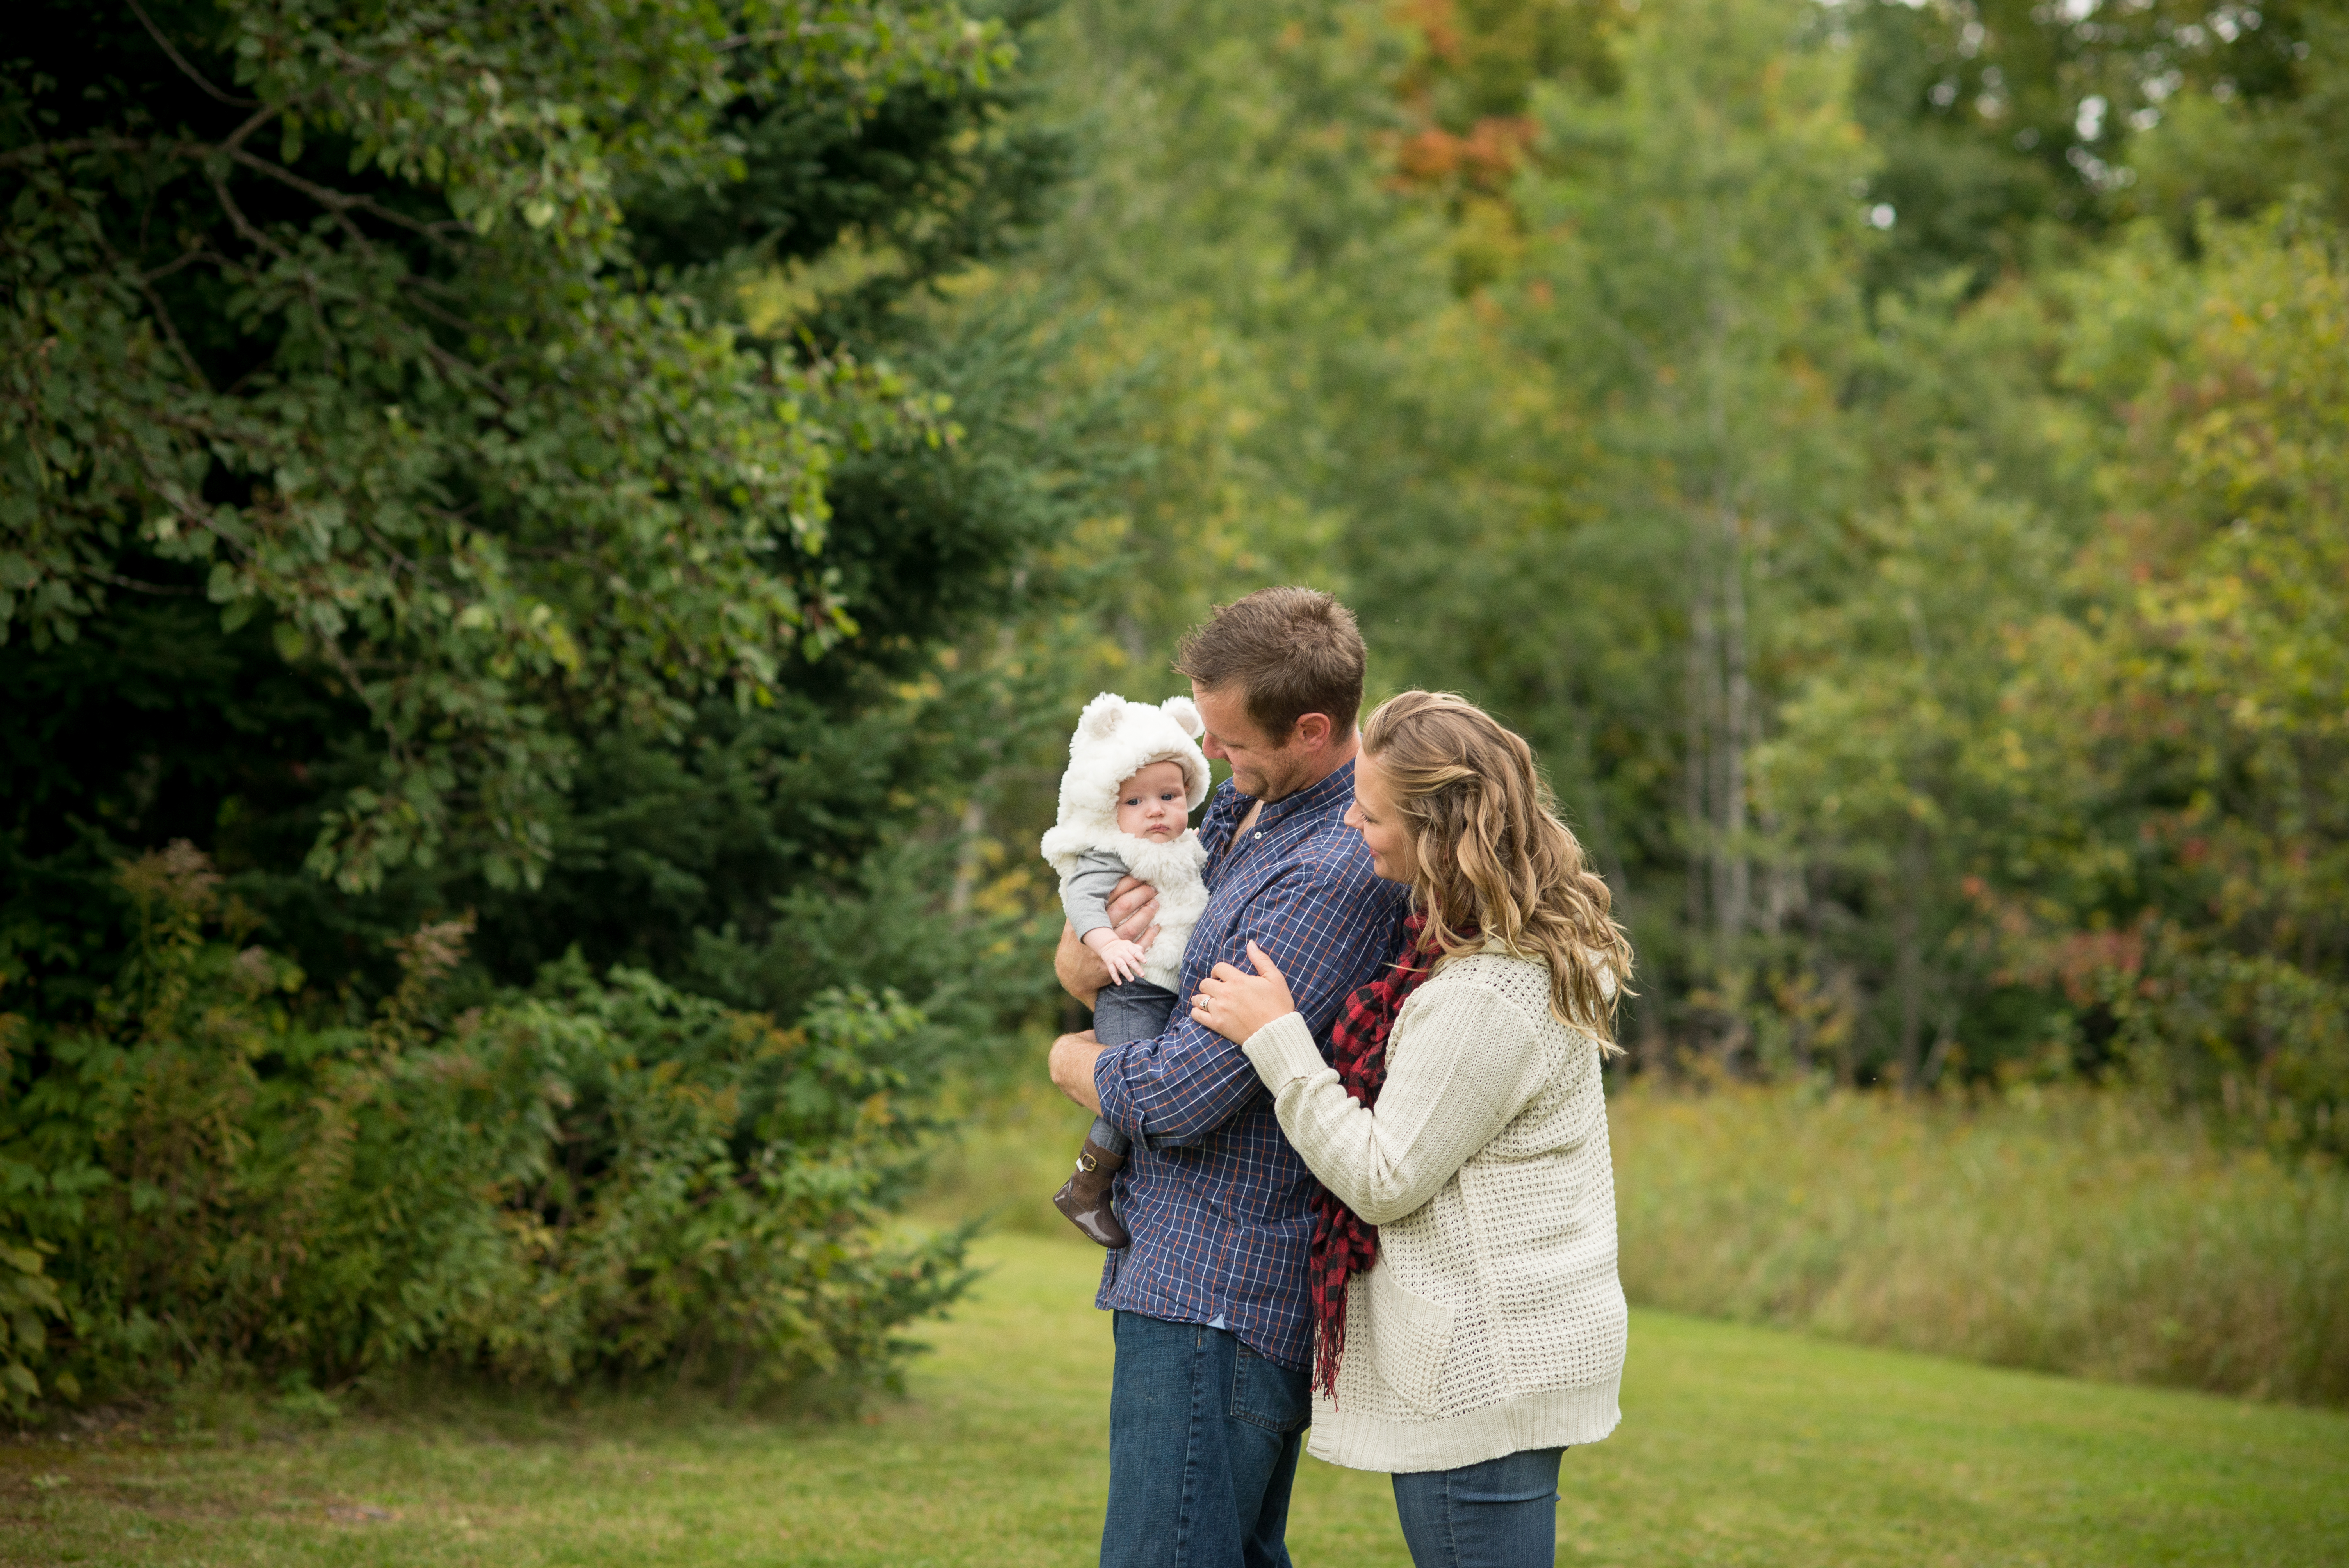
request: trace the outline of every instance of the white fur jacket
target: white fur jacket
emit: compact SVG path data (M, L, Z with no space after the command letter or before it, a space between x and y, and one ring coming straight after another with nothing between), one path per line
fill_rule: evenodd
M1195 810L1206 798L1211 774L1196 741L1205 727L1191 699L1178 696L1154 707L1103 693L1086 706L1071 741L1071 761L1061 781L1056 824L1041 840L1041 853L1061 876L1064 892L1081 861L1104 853L1115 856L1129 872L1158 890L1158 935L1146 954L1144 978L1171 991L1176 987L1190 932L1205 911L1208 897L1202 875L1205 851L1193 829L1160 843L1119 831L1115 818L1120 787L1143 767L1164 759L1177 762L1185 775L1187 809Z

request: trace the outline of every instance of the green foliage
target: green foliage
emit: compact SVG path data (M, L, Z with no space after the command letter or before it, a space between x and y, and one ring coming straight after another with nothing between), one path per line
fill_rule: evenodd
M538 986L444 1018L440 984L460 960L470 921L427 925L399 944L403 982L363 1027L315 1027L287 1006L303 977L266 949L241 944L242 911L219 900L217 874L184 843L123 868L140 938L88 1026L36 1037L0 1110L0 1163L11 1223L47 1254L65 1325L45 1346L58 1388L105 1392L245 1369L326 1387L411 1360L553 1384L663 1369L739 1394L885 1375L904 1347L895 1331L959 1293L961 1235L890 1243L878 1227L912 1180L919 1115L905 1101L920 1021L899 1002L838 991L818 998L791 1030L617 968L599 982L575 959L550 966Z
M2340 1146L2336 1110L2349 1087L2340 1056L2334 712L2341 610L2323 586L2340 576L2332 541L2343 391L2329 346L2342 338L2336 238L2304 218L2205 227L2203 261L2188 263L2148 225L2065 281L2066 323L1986 304L1956 336L1930 331L1886 362L1950 356L2005 316L2038 336L2051 369L2031 397L2048 425L2050 467L2077 479L2033 484L1983 465L2001 438L1962 429L1859 534L1872 574L1806 627L1806 669L1761 758L1765 796L1796 828L1790 851L1890 917L1873 956L1863 935L1814 934L1808 963L1829 980L1857 964L1889 972L1896 1013L1888 1020L1903 1082L1931 1081L1954 1064L1971 1076L2036 1041L2091 1070L2122 1068L2289 1146ZM1816 980L1789 1010L1801 1057L1803 1029L1835 1011Z
M2250 216L2305 183L2326 192L2334 218L2349 217L2337 171L2323 152L2341 136L2342 15L2328 0L2236 8L2171 0L2128 5L2044 6L2023 0L1875 0L1826 13L1828 26L1848 34L1862 60L1853 105L1883 156L1865 194L1888 234L1868 274L1875 287L1911 290L1955 265L1976 285L2079 253L2079 242L2117 222L2150 215L2184 235L2199 203L2215 202L2227 216Z
M1099 619L1102 667L1145 665L1206 599L1299 577L1340 590L1363 615L1378 684L1454 686L1493 707L1533 738L1631 924L1643 974L1626 1034L1658 1071L1704 1055L1727 1070L1923 1087L2049 1073L2136 1077L2292 1149L2338 1145L2341 1095L2331 701L2337 494L2334 173L2311 156L2338 113L2337 7L2097 9L1671 0L1631 11L1489 3L1412 10L1181 7L1143 20L1076 6L1052 33L1060 92L1100 119L1102 159L1050 253L1102 302L1102 364L1136 366L1138 425L1161 460L1100 541L1133 565ZM2289 218L2236 221L2298 189Z
M657 1363L755 1381L885 1360L890 1326L947 1275L876 1261L868 1231L895 1198L906 1092L839 1066L834 1106L889 1106L886 1134L775 1119L764 1077L831 1050L914 1081L988 1079L1047 1004L1051 900L1034 857L1068 712L1102 685L1162 696L1165 651L1211 601L1284 579L1335 587L1362 614L1377 686L1453 686L1535 740L1640 949L1634 1070L1993 1090L2029 1078L2133 1079L2289 1159L2348 1148L2340 578L2344 25L2334 0L2232 8L1722 0L1028 7L667 1L565 15L186 2L123 16L50 5L57 47L0 69L0 965L11 987L11 1248L34 1243L67 1317L9 1340L26 1376L132 1378L235 1362L330 1381L414 1355L549 1379ZM829 1214L864 1241L813 1264ZM840 1001L896 990L921 1016Z
M102 1390L249 1370L328 1387L408 1358L554 1381L661 1367L749 1390L886 1370L899 1326L953 1295L956 1243L885 1248L874 1229L902 1196L921 1079L991 1062L1050 984L1026 907L963 897L956 818L1035 735L1034 674L972 655L1064 593L1049 552L1091 504L1102 407L1045 390L1067 338L1042 304L963 310L947 282L1012 252L1048 213L1068 137L1019 118L1018 5L984 19L947 5L666 2L576 13L171 2L120 13L46 5L32 57L0 62L0 972L21 1015L8 1063L1 1234L46 1244L61 1311L43 1363Z
M324 1388L408 1359L546 1382L663 1368L748 1391L887 1371L900 1326L953 1296L958 1243L885 1247L876 1228L903 1196L924 1086L950 1067L984 1071L1050 985L1026 906L968 896L963 823L1044 721L1034 673L979 654L1065 591L1049 552L1092 503L1102 404L1046 392L1067 336L1043 303L963 309L947 283L1016 249L1050 211L1069 138L1019 117L1016 37L1032 17L892 4L649 4L563 15L186 1L115 13L44 5L39 47L0 66L0 971L21 1014L8 1060L0 1237L43 1246L64 1322L26 1361L106 1390L252 1371Z
M21 1414L43 1391L34 1367L47 1358L47 1320L59 1315L61 1308L56 1283L46 1274L47 1254L53 1249L45 1245L23 1246L0 1243L0 1384L11 1409ZM78 1382L68 1372L53 1378L57 1391L70 1398L79 1393Z
M1681 770L1641 769L1641 794L1608 802L1604 820L1653 834L1646 854L1674 848L1693 865L1676 931L1646 914L1641 934L1655 958L1676 935L1689 973L1708 982L1708 1006L1733 1006L1738 946L1767 897L1746 868L1754 832L1749 760L1783 628L1834 579L1836 563L1821 526L1850 489L1853 461L1837 388L1847 380L1858 299L1851 279L1862 241L1847 189L1866 171L1869 155L1845 108L1847 60L1825 47L1789 47L1782 15L1765 6L1689 3L1621 40L1617 96L1556 88L1537 96L1543 163L1518 188L1531 231L1521 276L1508 295L1516 325L1557 402L1557 423L1579 449L1547 466L1547 477L1577 501L1495 566L1516 578L1509 600L1528 608L1623 562L1654 597L1586 596L1593 612L1566 649L1498 634L1481 640L1471 667L1518 713L1537 707L1544 686L1575 693L1581 724L1652 745L1634 705L1678 706L1682 723ZM1595 677L1609 661L1599 650L1633 615L1662 618L1654 632L1683 641L1685 664L1617 687Z
M1344 571L1334 484L1353 444L1341 434L1361 390L1409 363L1394 338L1429 301L1447 302L1444 232L1433 211L1382 181L1382 142L1404 125L1389 89L1408 59L1408 38L1369 6L1202 3L1145 9L1080 0L1066 6L1040 39L1063 113L1092 120L1085 195L1047 237L1034 268L1076 286L1099 324L1074 371L1093 382L1131 387L1126 436L1148 454L1112 493L1115 507L1082 540L1112 569L1096 610L1103 678L1163 682L1173 642L1211 603L1273 580L1324 579Z
M1100 407L1042 393L1067 336L1039 304L964 311L943 298L944 280L1016 247L1050 208L1069 138L1022 119L1010 59L1024 12L980 23L947 8L652 6L536 27L496 13L357 13L280 35L289 13L163 6L145 24L57 6L56 51L17 65L0 177L26 186L11 243L66 292L23 294L22 418L98 420L71 481L19 487L0 547L50 562L0 652L0 692L25 721L0 730L0 959L30 1017L65 1022L87 1007L129 934L113 919L111 864L181 837L201 845L324 999L363 1009L394 982L384 941L456 908L481 913L469 985L522 983L568 948L788 1016L812 994L788 920L886 929L882 952L924 955L919 971L882 973L852 944L838 982L902 985L982 1054L1039 998L1042 976L956 990L1020 929L936 920L954 812L1040 719L998 666L962 656L1063 593L1046 552L1087 509L1100 455ZM240 544L148 498L107 430L176 446L186 504L260 531ZM125 336L67 347L37 332L39 311L104 298ZM326 318L277 285L297 230L300 274L352 294ZM260 113L239 155L302 119L292 144L213 170L194 153L231 136ZM399 65L314 79L316 58L376 59ZM107 247L114 268L69 266L60 246ZM70 212L33 197L72 173ZM545 197L562 209L541 228L518 208Z
M230 625L265 614L280 647L365 707L379 764L332 806L309 863L355 892L455 848L498 884L539 878L553 851L546 813L577 763L555 710L571 707L585 723L673 734L704 693L771 701L782 645L813 655L855 628L820 562L831 454L908 427L940 443L954 436L933 398L843 351L802 360L754 347L676 292L642 286L629 268L620 199L636 183L713 183L741 157L711 111L734 98L815 100L854 118L908 77L983 77L1005 59L993 33L942 9L886 17L855 5L652 5L527 24L502 8L333 14L265 4L164 15L234 66L222 83L188 70L158 104L128 80L74 96L27 61L11 69L7 166L16 184L5 241L9 379L0 440L12 473L0 629L20 621L36 644L74 634L137 555L198 580ZM161 28L143 67L165 77ZM202 313L183 331L174 293Z
M2107 522L2072 575L2082 613L2036 621L2019 640L2009 701L2018 754L2008 784L2044 873L2027 883L2044 901L2010 912L2010 951L2112 1018L2117 1047L2186 1099L2221 1104L2285 1140L2349 1148L2341 1119L2349 1102L2349 931L2341 915L2348 891L2349 603L2341 516L2349 407L2349 289L2338 232L2282 214L2258 224L2207 228L2203 264L2190 270L2148 233L2079 281L2069 369L2086 395L2114 409L2100 480Z

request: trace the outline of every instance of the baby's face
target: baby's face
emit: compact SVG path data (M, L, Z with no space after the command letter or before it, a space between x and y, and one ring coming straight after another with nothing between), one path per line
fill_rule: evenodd
M1117 826L1123 833L1156 841L1167 841L1181 834L1187 826L1185 779L1180 765L1171 760L1150 764L1124 781L1120 789L1116 816Z

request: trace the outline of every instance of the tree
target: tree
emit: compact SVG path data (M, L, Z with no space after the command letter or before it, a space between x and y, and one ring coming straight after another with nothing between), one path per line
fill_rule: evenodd
M1857 319L1851 275L1861 233L1848 189L1868 156L1842 106L1845 62L1827 47L1798 38L1799 12L1769 5L1709 4L1648 11L1618 42L1613 96L1570 85L1537 90L1536 160L1515 191L1528 238L1495 335L1538 365L1551 410L1526 467L1554 497L1531 515L1494 517L1485 564L1454 576L1493 632L1420 645L1437 672L1534 726L1552 755L1600 754L1574 769L1618 785L1567 789L1568 802L1605 800L1613 827L1599 851L1637 886L1671 866L1683 888L1672 920L1653 891L1640 901L1651 1009L1671 986L1682 1022L1698 995L1723 1037L1739 1031L1749 939L1777 918L1757 882L1749 762L1763 732L1781 615L1794 608L1775 584L1809 580L1850 478L1834 393ZM1660 685L1660 656L1679 664L1678 690ZM1465 605L1438 627L1448 634L1469 624Z
M68 1322L50 1348L102 1383L168 1377L206 1358L329 1375L409 1352L541 1377L657 1364L708 1370L720 1343L767 1380L894 1355L891 1329L960 1288L952 1235L888 1261L875 1222L904 1196L918 1114L887 1098L997 1047L1050 983L1023 909L951 912L942 884L959 796L1039 719L1012 673L961 655L1065 596L1051 549L1092 504L1101 409L1048 385L1064 342L1045 312L963 311L949 280L1011 253L1048 213L1070 143L1025 119L1013 63L1024 11L985 21L944 5L651 3L588 13L183 4L103 15L55 5L43 56L0 71L6 375L0 381L0 679L7 819L0 823L0 1153L11 1277L51 1279ZM141 1006L159 855L187 886L175 1011ZM571 1317L512 1332L466 1314L502 1293L513 1316L538 1267L577 1273ZM148 1158L182 1138L192 1210L143 1208ZM436 931L440 986L420 1001L399 958ZM248 1262L274 1237L288 1294L254 1295ZM409 1274L455 1293L416 1317L395 1301ZM674 1251L692 1275L647 1282L631 1261Z
M2286 1142L2342 1146L2341 1107L2349 1091L2342 1021L2349 1013L2349 932L2341 920L2349 827L2344 721L2349 682L2341 527L2349 309L2339 233L2302 214L2279 213L2251 224L2210 227L2201 267L2179 262L2158 231L2142 231L2078 282L2069 369L2082 394L2112 412L2102 450L2103 526L2073 576L2083 613L2039 619L2018 646L2007 705L2019 799L2029 803L2033 874L1999 883L2011 959L2022 972L2064 988L2082 1014L2098 1018L2116 1056L2179 1096L2249 1120Z
M501 12L179 7L114 18L58 8L59 51L11 77L10 377L4 665L29 722L13 729L7 966L68 1011L109 968L111 861L180 836L203 845L321 984L389 985L380 942L431 912L477 906L490 973L520 981L573 943L764 1006L795 1006L815 988L797 961L786 984L702 958L701 933L766 950L787 892L857 900L998 710L978 676L922 703L905 695L970 624L1053 595L1037 552L1082 508L1084 441L1033 417L1050 344L938 308L936 280L1011 245L1044 214L1065 162L1065 138L1020 124L1008 67L1019 16L982 23L938 7L652 5L545 24ZM839 280L752 329L757 284L842 257Z
M2119 222L2156 213L2184 236L2198 202L2209 199L2238 217L2280 199L2296 181L2336 185L2318 150L2339 131L2338 89L2328 86L2340 57L2338 8L2324 3L2210 7L2198 0L2046 6L2016 0L1938 0L1920 5L1875 0L1837 11L1861 50L1853 108L1883 156L1867 192L1888 242L1870 267L1874 288L1910 289L1955 266L1982 288L1997 276L2030 271Z
M330 19L264 5L164 20L236 66L222 86L184 57L165 26L59 7L52 39L78 80L19 67L8 165L20 181L10 226L12 540L6 614L42 645L103 605L126 552L194 572L233 622L269 609L289 657L315 661L380 737L378 774L337 802L312 865L354 891L403 864L461 848L498 882L534 880L546 864L545 802L576 761L552 723L558 694L589 723L673 727L703 692L771 699L780 643L817 653L852 625L819 566L829 449L935 411L846 359L799 364L751 353L678 295L635 286L617 196L639 181L715 182L732 155L709 110L736 96L768 97L799 82L852 115L907 74L1000 64L995 51L936 15L885 46L861 13L746 12L735 35L697 12L647 6L601 26L523 21L493 10L421 17L391 12Z

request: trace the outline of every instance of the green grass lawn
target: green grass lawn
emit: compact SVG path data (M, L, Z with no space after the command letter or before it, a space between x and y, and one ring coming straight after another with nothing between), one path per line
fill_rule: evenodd
M352 1418L326 1434L154 1445L125 1441L0 1447L0 1563L114 1564L1084 1564L1093 1561L1106 1470L1102 1438L1110 1355L1108 1319L1090 1307L1097 1252L1046 1236L1001 1235L980 1249L994 1272L916 1367L909 1397L837 1424L758 1421L692 1406L601 1403L567 1416L471 1407L432 1417ZM2011 1373L1651 1313L1635 1314L1621 1429L1607 1443L1568 1454L1561 1480L1561 1563L1636 1564L2339 1564L2349 1550L2349 1417ZM1308 1462L1300 1474L1289 1539L1299 1564L1405 1564L1384 1478Z

